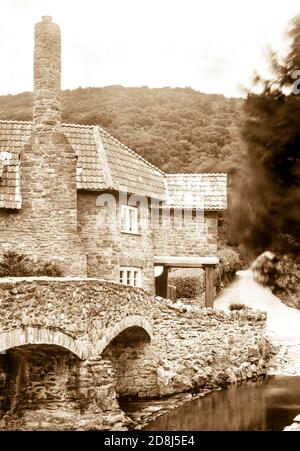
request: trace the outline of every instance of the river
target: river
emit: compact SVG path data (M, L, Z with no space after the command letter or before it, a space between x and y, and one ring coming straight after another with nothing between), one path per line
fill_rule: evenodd
M192 400L149 423L144 429L150 431L280 431L286 426L292 423L293 418L300 413L300 377L278 376L267 378L258 382L249 382L243 385L230 387L230 388L212 393L204 397Z

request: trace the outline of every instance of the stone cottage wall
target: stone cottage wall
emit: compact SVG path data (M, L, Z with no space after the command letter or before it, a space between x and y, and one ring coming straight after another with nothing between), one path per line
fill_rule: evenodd
M45 136L40 134L32 136L30 143L23 149L21 157L21 176L22 208L18 210L6 210L0 209L0 258L2 253L9 250L19 252L34 258L55 263L60 267L64 275L86 275L86 254L83 248L77 232L77 220L76 160L74 152L64 136L58 132Z
M205 211L203 214L186 216L183 223L176 218L176 213L174 218L174 210L170 211L170 219L165 219L162 214L160 226L155 228L154 233L154 249L155 255L164 256L215 256L217 251L218 229L218 213Z
M140 210L142 221L141 221L139 234L123 233L120 229L119 222L119 202L118 195L107 194L115 199L115 204L117 215L116 221L109 207L99 202L98 197L100 193L88 193L82 191L78 193L78 227L79 233L87 254L88 268L88 275L91 277L100 277L104 279L119 282L119 276L120 266L141 268L142 272L142 287L153 294L154 289L153 262L153 233L148 224L148 209L141 204Z

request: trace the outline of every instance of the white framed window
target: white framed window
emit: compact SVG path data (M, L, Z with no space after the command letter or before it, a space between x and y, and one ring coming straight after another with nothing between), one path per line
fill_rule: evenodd
M130 233L139 233L138 209L139 208L126 205L121 205L121 229L123 232Z
M136 287L142 287L142 272L140 268L121 267L120 270L120 283Z

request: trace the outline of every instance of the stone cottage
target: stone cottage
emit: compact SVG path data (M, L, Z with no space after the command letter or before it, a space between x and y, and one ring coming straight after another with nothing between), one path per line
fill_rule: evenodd
M35 27L33 115L33 122L0 121L0 254L7 250L19 251L33 257L55 262L62 268L64 275L96 277L141 287L150 292L167 295L168 269L172 267L206 267L208 287L211 283L211 268L218 263L217 254L218 214L227 206L227 174L166 174L114 138L99 126L87 126L61 123L61 43L59 27L53 23L51 17L45 16Z

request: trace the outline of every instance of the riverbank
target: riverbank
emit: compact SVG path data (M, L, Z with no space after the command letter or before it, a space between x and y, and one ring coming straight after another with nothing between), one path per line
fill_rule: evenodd
M188 393L182 397L176 396L168 399L152 401L137 401L131 402L125 406L130 416L136 423L134 430L160 431L192 431L196 430L203 431L211 430L216 431L276 431L289 430L299 430L300 424L296 416L300 410L300 377L280 376L267 376L256 380L232 385L226 389L208 390L204 393L193 395ZM286 427L287 423L292 425Z
M144 429L148 431L282 431L286 425L291 424L300 410L300 377L275 376L262 379L255 382L250 381L240 385L232 385L226 390L215 391L208 395L191 401L148 424Z
M154 421L163 416L170 413L173 410L181 407L189 402L206 396L210 394L214 391L218 391L222 389L220 388L213 389L205 389L199 393L195 394L187 393L180 394L165 398L153 400L120 401L120 407L132 421L130 429L135 430L139 430L143 429L152 421Z
M293 376L300 375L300 339L299 335L300 327L300 312L290 308L283 304L280 299L273 295L270 290L262 286L255 281L251 271L239 271L237 278L222 294L215 302L216 311L224 311L229 313L229 307L231 303L241 303L248 307L267 311L267 317L265 335L267 342L271 342L270 353L271 360L266 370L264 375L276 376ZM167 399L161 399L144 403L140 401L131 404L129 411L129 415L136 423L136 428L140 429L146 426L149 422L167 414L173 410L179 408L188 402L204 397L213 392L225 387L221 384L220 386L210 387L195 394L188 393L171 397ZM251 381L253 376L248 372L248 377L242 379L230 380L231 384L236 383L241 384L247 380ZM254 372L254 380L257 376ZM251 368L251 364L247 369ZM224 385L228 387L230 384Z

